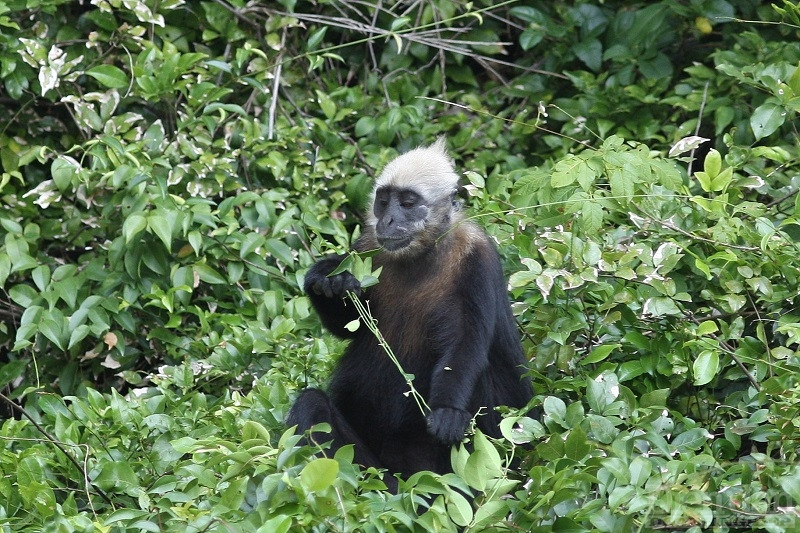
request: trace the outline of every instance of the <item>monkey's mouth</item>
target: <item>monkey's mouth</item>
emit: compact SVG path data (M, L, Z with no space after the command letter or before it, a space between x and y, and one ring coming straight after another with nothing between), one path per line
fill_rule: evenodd
M378 242L385 250L390 251L396 251L406 247L411 243L412 239L410 236L403 236L393 237L385 236L381 236L377 238Z

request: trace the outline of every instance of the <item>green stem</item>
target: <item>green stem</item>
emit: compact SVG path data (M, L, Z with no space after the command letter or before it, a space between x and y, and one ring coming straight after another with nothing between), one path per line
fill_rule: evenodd
M366 306L353 292L347 292L348 296L353 303L360 317L362 322L375 336L379 344L400 372L409 388L409 394L413 397L421 413L425 416L430 410L424 398L414 386L413 381L414 376L404 371L401 364L383 336L378 327L377 320L372 316L367 304Z

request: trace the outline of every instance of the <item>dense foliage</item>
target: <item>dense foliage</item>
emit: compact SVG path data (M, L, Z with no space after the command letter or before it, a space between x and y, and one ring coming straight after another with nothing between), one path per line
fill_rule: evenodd
M771 4L755 0L565 1L277 2L150 0L0 0L0 414L0 530L5 531L414 531L551 530L615 532L659 528L794 531L798 528L800 417L800 131L800 6L787 0ZM323 332L300 287L305 270L318 256L348 249L375 172L394 155L444 134L464 177L468 210L499 243L535 386L538 420L508 413L499 442L477 434L453 454L454 475L417 474L395 496L383 491L382 472L360 472L344 449L335 459L318 458L281 424L295 393L306 385L323 383L343 344Z

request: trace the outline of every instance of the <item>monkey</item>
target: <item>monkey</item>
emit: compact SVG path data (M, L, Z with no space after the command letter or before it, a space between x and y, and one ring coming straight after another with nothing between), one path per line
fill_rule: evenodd
M494 243L482 229L464 217L458 197L459 179L441 136L434 144L414 149L391 160L376 179L371 196L372 211L366 214L363 232L353 245L355 252L379 250L372 258L374 268L382 267L378 284L364 289L349 271L330 275L347 256L333 255L317 261L305 276L304 289L323 324L332 334L351 341L333 371L327 393L314 387L300 392L285 421L302 433L319 423L329 423L332 432L311 435L314 442L332 441L329 453L347 444L354 444L354 462L366 467L382 468L405 479L419 471L450 472L450 448L464 439L472 420L485 435L500 437L498 405L525 408L533 394L517 325L512 313L500 257ZM413 375L413 386L422 395L429 410L424 413L409 393L409 386L373 333L363 326L353 331L344 327L360 316L346 293L352 292L367 306L385 340L406 373ZM397 480L386 477L388 489L396 490Z

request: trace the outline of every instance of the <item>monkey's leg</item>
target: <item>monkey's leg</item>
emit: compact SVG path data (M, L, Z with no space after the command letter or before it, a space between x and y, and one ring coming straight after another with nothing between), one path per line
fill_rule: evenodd
M354 462L366 467L385 468L379 458L374 454L333 403L325 392L314 388L309 388L300 393L286 420L286 426L298 425L298 433L307 431L316 424L325 423L331 425L331 433L317 432L311 432L310 439L315 443L321 443L332 440L330 449L323 452L326 456L332 457L339 448L348 444L354 444ZM396 480L389 474L383 479L392 492L396 491Z

